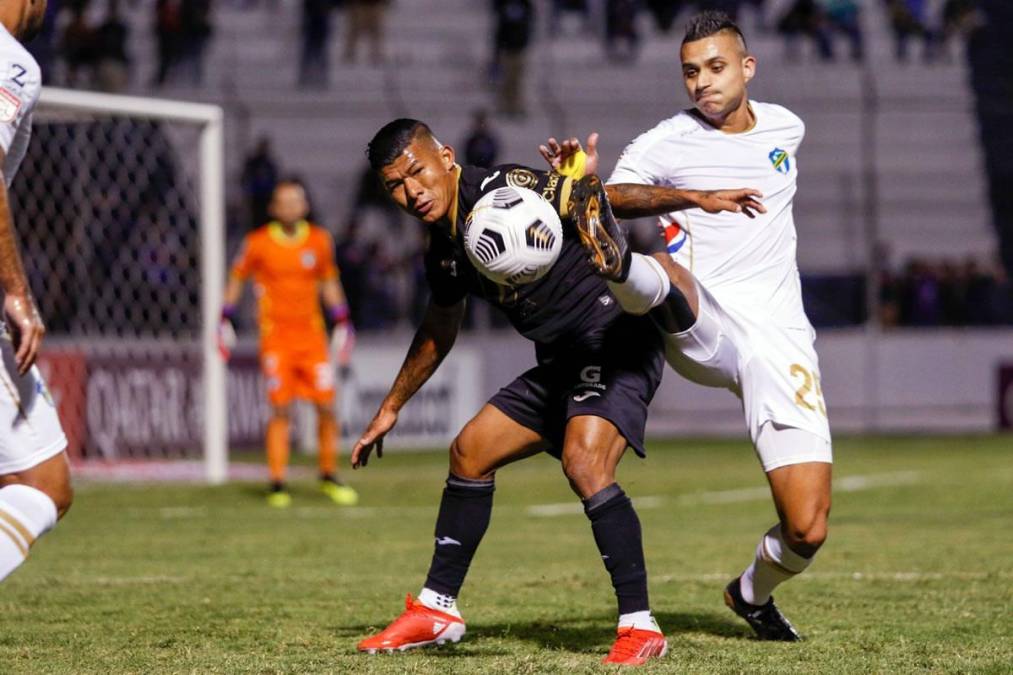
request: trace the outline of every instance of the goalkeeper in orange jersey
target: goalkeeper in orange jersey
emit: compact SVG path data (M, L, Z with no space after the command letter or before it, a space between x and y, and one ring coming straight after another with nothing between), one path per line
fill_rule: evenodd
M268 209L274 220L248 234L234 263L225 291L220 330L220 347L226 360L235 342L234 320L246 278L252 277L258 304L260 336L260 358L271 406L271 417L267 427L266 442L270 478L269 505L287 508L292 500L284 485L289 453L289 423L291 399L297 397L314 402L317 411L321 490L339 505L355 505L359 498L355 491L341 482L337 470L339 423L334 409L335 365L346 366L355 339L349 311L334 260L332 238L326 230L308 222L309 204L302 184L288 179L277 184ZM329 352L325 321L321 311L320 297L334 327Z

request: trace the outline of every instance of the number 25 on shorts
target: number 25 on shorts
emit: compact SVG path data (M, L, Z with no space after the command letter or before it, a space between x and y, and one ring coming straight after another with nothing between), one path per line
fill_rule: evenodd
M802 383L795 393L795 404L809 411L818 412L826 417L827 413L821 389L819 376L812 373L802 365L795 363L790 366L790 374L793 379L801 377ZM811 395L815 400L815 405L810 401Z

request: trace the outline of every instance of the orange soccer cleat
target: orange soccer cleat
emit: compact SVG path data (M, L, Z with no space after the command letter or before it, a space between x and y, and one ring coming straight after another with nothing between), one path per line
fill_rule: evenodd
M652 658L665 656L668 650L667 641L662 633L656 631L639 629L631 627L620 627L617 632L617 638L610 652L603 662L624 665L642 665Z
M357 646L358 651L370 653L404 651L433 644L441 645L447 642L457 643L465 633L465 624L460 618L428 607L415 601L410 594L406 596L405 611L381 632L362 641Z

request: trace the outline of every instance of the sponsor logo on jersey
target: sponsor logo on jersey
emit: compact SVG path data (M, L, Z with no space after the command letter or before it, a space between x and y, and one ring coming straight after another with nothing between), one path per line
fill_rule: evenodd
M22 103L21 99L5 87L0 87L0 123L11 123L15 121L20 110Z
M527 169L517 168L508 172L506 176L506 181L509 186L532 189L537 184L537 178L533 172Z
M303 267L307 269L312 269L315 265L316 261L316 257L314 252L308 250L302 252L300 256L300 261Z
M492 174L484 179L480 184L480 191L484 191L487 184L495 179L500 173L499 169Z
M779 148L775 148L768 155L770 161L775 170L779 173L784 174L788 174L790 171L790 159L788 153L784 150Z
M677 223L672 223L665 226L663 230L663 236L666 243L666 249L669 254L674 254L680 250L685 244L687 240L687 236L686 231L681 228Z

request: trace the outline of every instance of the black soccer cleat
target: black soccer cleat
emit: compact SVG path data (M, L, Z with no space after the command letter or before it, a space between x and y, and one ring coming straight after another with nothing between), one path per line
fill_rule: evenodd
M783 616L775 604L772 597L763 605L753 605L745 602L741 594L740 579L736 578L729 583L725 589L724 594L725 603L731 610L744 619L753 629L759 640L783 641L794 642L803 639L787 619Z
M614 218L601 180L594 174L580 179L573 184L568 207L580 237L581 243L589 255L589 260L598 274L612 281L620 282L625 281L629 273L632 252L629 247L625 233Z

